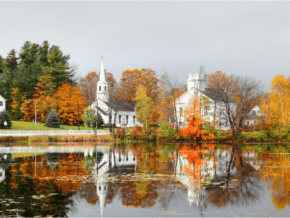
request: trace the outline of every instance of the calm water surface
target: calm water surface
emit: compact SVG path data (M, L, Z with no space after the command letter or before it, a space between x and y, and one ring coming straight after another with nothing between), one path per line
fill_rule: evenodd
M63 145L48 147L0 147L0 216L22 216L27 217L42 216L73 217L123 217L190 216L218 217L229 216L252 216L256 217L273 216L290 216L290 146L259 145L247 146L233 146L206 144L200 145L159 144L115 146L77 146Z

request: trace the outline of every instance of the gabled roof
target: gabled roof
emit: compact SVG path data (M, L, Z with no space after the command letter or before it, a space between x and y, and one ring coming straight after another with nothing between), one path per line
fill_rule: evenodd
M236 103L236 102L227 96L223 93L221 91L210 88L205 88L205 91L201 91L202 93L211 99L217 102L221 102L226 100L227 101L230 103Z
M6 101L6 99L0 95L0 99L2 99Z
M94 107L103 114L106 115L108 115L108 113L107 113L99 107Z
M103 102L105 103L114 110L117 111L126 111L135 112L135 107L134 103L129 101L115 100L111 100L108 102Z

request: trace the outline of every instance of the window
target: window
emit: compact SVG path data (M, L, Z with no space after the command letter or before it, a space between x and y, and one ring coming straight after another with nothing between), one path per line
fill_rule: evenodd
M126 115L126 124L128 124L128 115Z
M0 106L3 106L3 101L0 101Z
M101 86L99 86L99 91L101 91Z
M126 156L126 161L128 161L128 156Z
M248 120L247 123L248 127L250 123Z
M135 161L135 155L133 158L133 161Z
M104 91L106 91L106 86L104 86Z
M106 190L106 186L105 185L104 190Z
M208 108L206 106L204 109L204 114L207 115L208 113Z
M135 115L133 115L133 124L135 124Z
M119 115L119 122L121 125L121 115Z
M183 109L184 108L180 107L180 116L182 116L182 113Z
M257 110L257 114L260 114L260 110Z
M256 115L256 110L252 110L252 115Z
M99 186L99 191L101 191L101 186Z

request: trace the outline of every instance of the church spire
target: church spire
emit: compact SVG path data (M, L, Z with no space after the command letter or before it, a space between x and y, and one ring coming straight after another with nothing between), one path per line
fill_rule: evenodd
M101 58L101 65L100 78L99 82L106 82L105 72L103 62L103 55Z
M108 84L106 80L106 74L104 68L103 59L103 55L101 58L101 68L99 80L97 83L97 89L96 96L96 100L99 99L103 101L104 102L108 102L109 100Z

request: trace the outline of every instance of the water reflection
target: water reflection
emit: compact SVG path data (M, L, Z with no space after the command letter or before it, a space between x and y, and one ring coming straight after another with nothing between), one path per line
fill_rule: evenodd
M273 205L278 209L284 209L289 203L289 168L290 160L288 147L278 147L253 146L243 147L236 145L231 146L206 144L200 145L155 145L133 145L125 147L120 146L106 147L102 146L98 147L74 148L74 152L64 147L36 148L0 148L0 195L1 215L6 216L51 216L73 216L72 211L79 210L78 200L83 199L90 205L97 205L100 209L97 215L106 215L111 211L106 211L106 206L120 201L125 208L153 208L160 207L159 213L153 216L159 216L161 211L170 211L175 202L186 200L193 211L198 211L200 216L204 216L217 208L226 210L230 206L236 208L247 208L262 204L267 198L271 198ZM267 186L273 192L269 195L265 196Z

